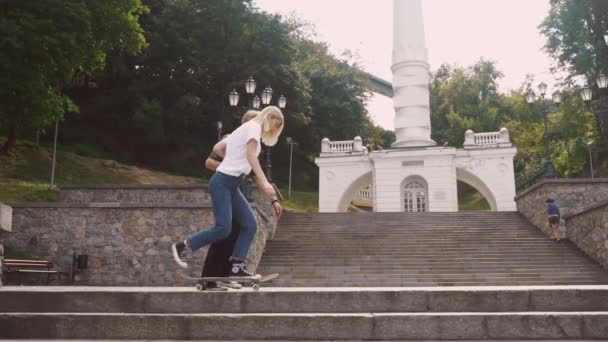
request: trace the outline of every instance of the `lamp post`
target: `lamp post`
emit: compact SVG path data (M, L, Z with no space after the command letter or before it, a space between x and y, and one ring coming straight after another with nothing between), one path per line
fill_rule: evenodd
M55 128L54 139L53 151L52 162L51 177L50 186L49 190L53 190L55 186L54 184L55 176L56 155L57 146L58 132L58 128L59 118L60 117L56 116Z
M548 132L548 117L550 110L549 106L546 102L545 97L547 90L547 85L543 82L538 85L540 96L540 100L544 123L544 131L545 153L545 170L544 175L548 178L555 178L556 176L551 154ZM525 96L527 103L532 105L537 101L537 97L532 89L529 89ZM552 101L555 105L559 105L562 99L562 95L558 90L552 94Z
M286 140L287 144L290 145L290 154L289 169L288 198L291 198L291 187L292 181L291 183L292 177L292 163L293 147L296 143L291 137L287 137Z
M272 99L273 92L272 87L268 86L260 93L261 97L254 93L257 85L256 81L250 76L245 82L245 88L248 98L248 109L258 109L262 106L269 105ZM271 149L268 145L266 148L266 160L265 171L268 181L272 181L271 170L272 167L271 162ZM237 91L234 88L229 95L229 102L232 107L237 107L239 100L239 96ZM276 103L280 109L284 109L286 106L287 100L285 96L281 95Z
M606 101L606 97L602 96L601 90L608 88L608 76L604 74L599 74L595 82L599 91L597 95L595 100L593 100L593 91L590 86L584 87L580 90L580 95L583 100L589 107L589 108L595 115L598 132L602 137L606 137L606 129L604 121L605 117L605 113L608 112L608 101Z
M592 140L588 142L587 141L586 145L588 149L589 154L589 158L590 168L591 179L594 179L593 162L592 160L591 145L595 144L594 143L594 141Z
M222 130L223 125L221 121L217 121L217 125L216 123L218 134L218 141L220 141L221 140Z

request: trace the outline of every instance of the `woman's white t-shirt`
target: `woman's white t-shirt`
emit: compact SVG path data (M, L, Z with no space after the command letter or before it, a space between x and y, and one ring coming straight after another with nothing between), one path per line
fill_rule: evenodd
M256 122L252 120L240 126L226 138L226 150L224 158L217 170L218 171L233 176L239 176L243 174L249 174L252 168L247 159L247 143L253 139L257 142L256 156L260 154L261 148L260 138L261 136L261 126Z

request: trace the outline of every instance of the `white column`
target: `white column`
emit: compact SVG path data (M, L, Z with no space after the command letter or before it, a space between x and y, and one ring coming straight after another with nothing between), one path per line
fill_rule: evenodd
M430 75L427 50L425 42L421 0L394 0L394 20L393 65L392 64L394 94L393 99L395 111L395 124L396 142L391 146L396 147L437 145L431 138L430 111L430 96L429 91Z

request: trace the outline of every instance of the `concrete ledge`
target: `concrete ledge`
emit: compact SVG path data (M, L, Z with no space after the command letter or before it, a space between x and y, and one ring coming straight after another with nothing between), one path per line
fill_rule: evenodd
M83 313L89 312L106 313L118 312L129 313L180 313L184 314L221 313L229 314L238 313L294 313L303 314L339 312L344 313L374 312L381 313L465 312L528 312L551 311L608 311L608 286L588 287L512 287L484 289L484 287L453 289L439 287L429 288L405 288L383 289L372 288L350 289L329 288L323 289L289 288L264 288L259 292L248 291L212 292L196 292L193 287L139 288L112 287L108 288L48 287L4 287L0 292L1 312L60 312Z
M551 184L570 184L593 183L608 183L608 178L598 178L592 179L586 178L584 179L545 179L540 181L536 183L532 186L524 190L516 195L514 199L517 200L522 197L540 187L544 185Z
M572 211L568 214L563 216L564 219L568 219L585 213L586 212L599 208L606 206L608 206L608 199L602 201L596 202L590 205L585 206Z
M384 314L367 313L351 314L143 314L45 313L41 314L19 313L0 313L0 338L127 339L137 339L272 340L383 340L504 339L608 339L608 312L539 312L533 313L505 312L501 313L418 313Z
M77 189L194 189L198 188L203 189L207 189L209 184L169 184L165 185L161 184L160 185L154 184L155 185L143 184L84 184L82 185L62 185L60 189L72 190Z
M10 206L6 205L0 203L0 230L11 231L12 229L12 209Z
M211 208L212 206L211 202L164 202L160 203L146 202L132 203L110 202L86 203L58 202L26 202L22 203L12 203L11 205L15 208Z

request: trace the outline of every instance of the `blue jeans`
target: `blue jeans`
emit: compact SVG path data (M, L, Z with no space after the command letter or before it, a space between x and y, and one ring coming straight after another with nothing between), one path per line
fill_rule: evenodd
M220 172L216 172L209 182L209 190L211 197L216 223L194 234L186 239L187 246L193 251L219 240L225 239L230 235L233 215L236 220L241 226L241 230L236 242L232 255L233 259L246 260L249 248L257 230L257 225L254 213L239 188L242 177L231 176Z

